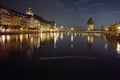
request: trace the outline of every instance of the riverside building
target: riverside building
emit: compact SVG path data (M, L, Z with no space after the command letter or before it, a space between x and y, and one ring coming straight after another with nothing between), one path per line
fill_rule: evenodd
M26 31L52 31L56 29L56 23L52 21L48 21L44 19L40 16L33 13L32 8L28 8L26 12L26 14L18 12L8 8L6 8L2 6L0 6L0 31L3 32L11 32Z

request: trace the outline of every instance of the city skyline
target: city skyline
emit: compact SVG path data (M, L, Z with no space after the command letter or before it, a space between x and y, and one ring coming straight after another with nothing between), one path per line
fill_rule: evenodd
M102 24L103 25L106 27L108 27L110 25L115 23L116 22L120 22L120 18L119 14L120 12L120 8L119 10L120 4L119 6L120 1L118 0L112 0L108 2L109 1L101 0L102 1L94 0L69 0L69 2L66 0L35 0L36 1L29 0L23 1L25 0L1 0L1 5L8 7L12 9L20 12L25 13L25 12L29 6L30 7L33 9L33 12L39 15L48 20L50 20L55 21L57 25L75 25L80 26L86 28L87 28L87 22L90 17L92 17L94 21L95 25L95 28L100 28Z

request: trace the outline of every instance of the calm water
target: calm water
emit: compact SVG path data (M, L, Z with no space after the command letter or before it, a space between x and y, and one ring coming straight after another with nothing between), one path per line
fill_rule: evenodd
M109 79L116 80L120 80L120 45L119 40L108 39L104 34L96 33L72 33L66 32L64 33L48 33L30 34L26 34L6 35L0 35L0 66L1 64L0 71L0 76L6 78L12 78L19 79L17 78L32 79L40 79L42 78L47 79L51 79L55 78L56 80L60 78L63 79L63 78L70 79L80 79L84 80L88 79L103 80L111 80Z

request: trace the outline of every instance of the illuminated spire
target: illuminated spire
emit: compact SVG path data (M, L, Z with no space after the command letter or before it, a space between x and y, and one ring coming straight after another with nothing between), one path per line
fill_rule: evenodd
M27 15L29 15L33 16L33 13L32 8L28 8L26 12Z

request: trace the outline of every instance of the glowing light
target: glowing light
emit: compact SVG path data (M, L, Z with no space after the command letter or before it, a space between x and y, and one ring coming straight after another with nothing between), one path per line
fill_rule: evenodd
M33 37L32 36L30 40L31 40L32 43L33 41Z
M9 41L10 40L10 36L8 34L7 36L7 41Z
M2 32L5 32L5 29L2 29Z
M119 55L120 53L120 44L118 42L117 44L117 51Z
M74 38L72 34L71 37L71 42L73 42Z
M63 40L63 33L61 33L61 37L60 35L61 40Z
M74 30L74 28L71 28L71 30Z
M105 28L106 31L108 31L108 28Z
M88 36L88 42L89 44L93 44L94 39L93 36Z
M59 34L60 33L54 33L54 48L58 47L56 45L58 40Z
M56 37L54 37L54 48L56 48L56 41L57 43Z
M63 29L65 27L61 26L60 29Z
M2 40L4 44L5 41L5 35L2 35Z
M5 30L8 32L11 30L9 29Z
M120 26L116 27L119 29L117 30L120 30Z
M23 39L23 35L20 35L20 40L22 43Z

